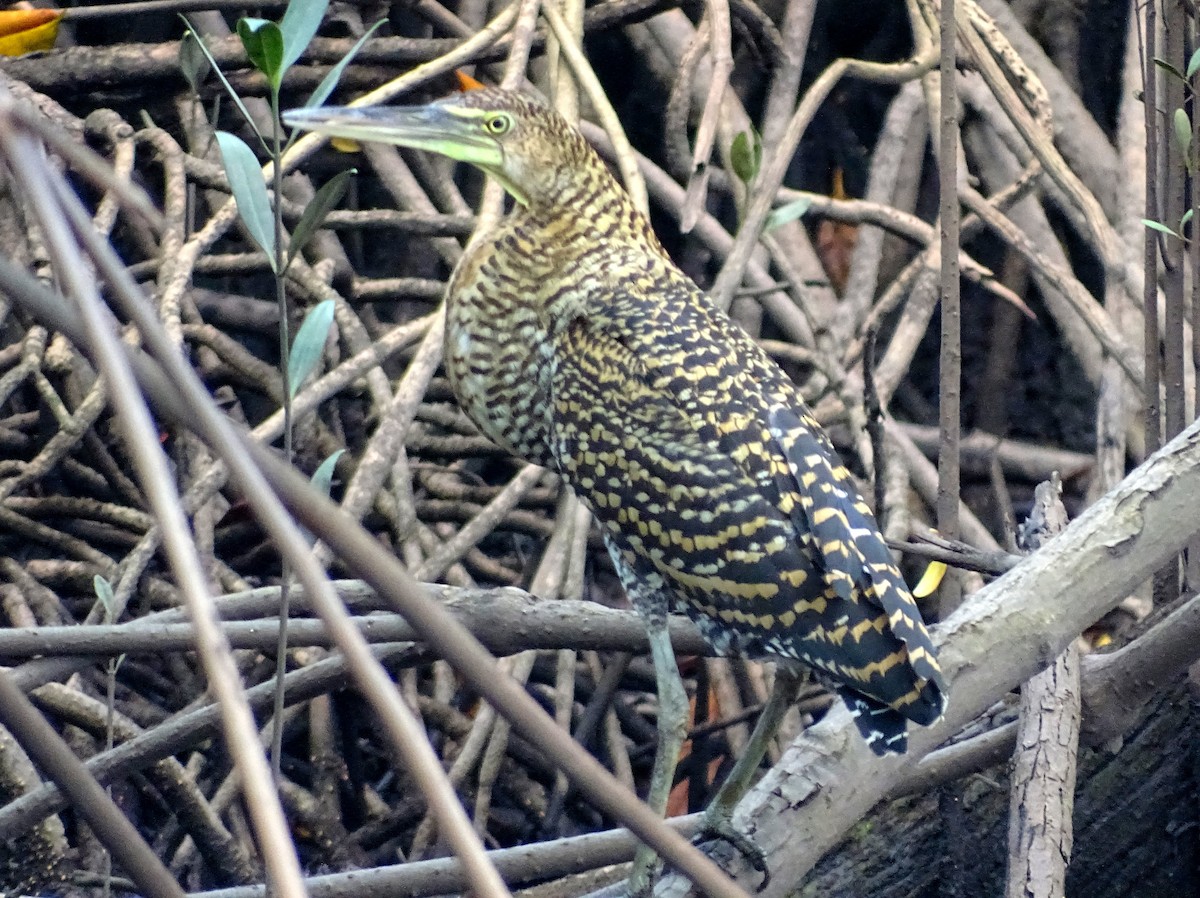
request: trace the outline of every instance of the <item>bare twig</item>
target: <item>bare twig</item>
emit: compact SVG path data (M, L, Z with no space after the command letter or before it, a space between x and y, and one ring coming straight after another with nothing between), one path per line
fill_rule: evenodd
M941 0L939 11L939 67L940 105L938 121L939 206L941 323L939 363L939 430L937 520L939 531L949 539L959 537L960 449L962 378L961 309L958 259L960 224L958 163L960 150L958 122L956 14L957 0ZM939 614L944 619L958 605L962 590L960 580L951 576L942 584L939 596Z

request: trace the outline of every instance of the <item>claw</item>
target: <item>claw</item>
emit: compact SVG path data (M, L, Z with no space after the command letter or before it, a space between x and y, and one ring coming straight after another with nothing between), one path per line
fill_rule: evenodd
M694 844L714 839L726 842L733 847L754 870L762 875L762 879L755 891L761 892L767 887L771 878L764 851L748 836L735 829L727 816L709 813L706 817L703 827L693 840Z

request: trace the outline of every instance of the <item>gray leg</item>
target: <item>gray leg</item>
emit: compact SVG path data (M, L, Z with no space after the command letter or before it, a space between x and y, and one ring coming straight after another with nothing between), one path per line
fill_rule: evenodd
M664 815L681 749L687 730L688 702L669 637L665 619L657 621L647 620L647 626L658 691L658 744L647 802L648 806L659 816ZM629 881L630 894L635 896L648 893L652 885L657 864L656 854L647 846L641 845L636 853Z
M762 851L748 837L734 829L731 821L734 808L748 789L770 742L788 710L795 702L803 676L781 667L777 669L773 687L742 755L706 810L704 830L707 834L721 838L733 844L764 877L764 886L768 875Z

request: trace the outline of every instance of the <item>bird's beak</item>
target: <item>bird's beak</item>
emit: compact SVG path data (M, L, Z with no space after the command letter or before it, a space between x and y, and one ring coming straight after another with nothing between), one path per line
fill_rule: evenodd
M503 161L502 149L495 140L481 131L478 119L461 117L434 104L420 107L334 107L290 110L282 114L283 123L291 127L313 131L324 135L361 141L372 141L431 151L487 169L497 169Z

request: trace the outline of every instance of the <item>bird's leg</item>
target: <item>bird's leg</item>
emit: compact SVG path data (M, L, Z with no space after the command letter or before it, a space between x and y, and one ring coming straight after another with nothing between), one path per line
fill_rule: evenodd
M658 743L647 801L650 808L660 816L664 816L681 748L687 731L688 701L671 644L664 613L661 620L647 619L647 626L658 691ZM656 854L649 846L641 845L637 851L629 880L630 895L646 895L652 886L657 864Z
M769 877L763 852L750 838L734 829L731 816L737 803L747 791L770 742L788 710L795 702L803 676L780 665L777 669L772 689L742 755L706 809L703 834L729 841L764 878L759 888L765 886Z

